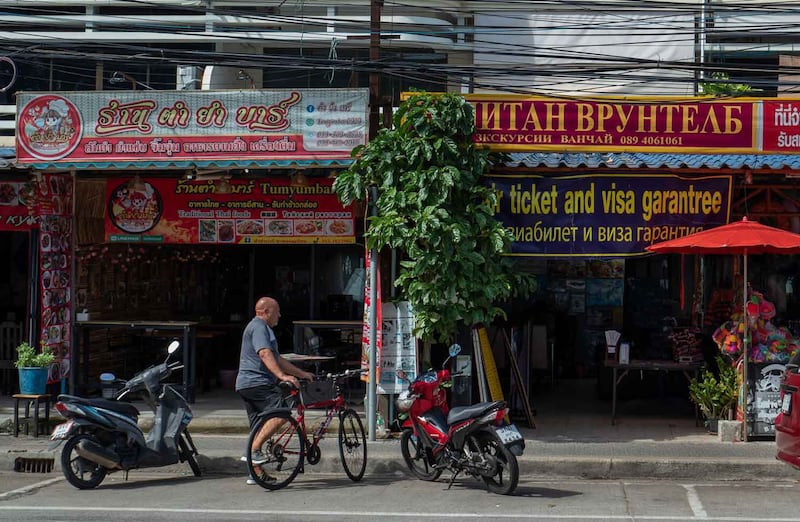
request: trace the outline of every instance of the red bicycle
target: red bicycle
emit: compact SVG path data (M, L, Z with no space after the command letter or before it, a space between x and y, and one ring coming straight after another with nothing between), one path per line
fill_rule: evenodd
M288 383L280 383L287 390L283 400L286 407L263 412L251 431L247 446L247 464L256 483L266 489L277 490L289 485L303 469L304 460L311 465L317 465L321 459L321 450L319 446L335 417L339 420L338 439L339 454L345 473L354 482L360 481L365 472L367 453L366 434L360 417L355 410L347 406L343 391L345 382L348 378L363 373L362 369L352 369L336 374L327 374L310 383L303 383L300 390ZM255 464L252 459L252 443L264 424L275 418L280 419L280 426L275 433L259 447L267 462ZM311 432L307 432L305 420L305 409L325 409L326 413L320 425ZM293 405L297 410L296 416L291 414Z

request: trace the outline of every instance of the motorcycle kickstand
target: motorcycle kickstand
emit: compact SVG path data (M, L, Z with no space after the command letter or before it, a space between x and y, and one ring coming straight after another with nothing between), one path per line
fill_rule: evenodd
M461 470L457 470L459 471L454 471L449 482L447 490L451 489L452 486L458 475L460 474Z
M130 470L124 470L124 476L123 481L127 482L128 481L129 471Z

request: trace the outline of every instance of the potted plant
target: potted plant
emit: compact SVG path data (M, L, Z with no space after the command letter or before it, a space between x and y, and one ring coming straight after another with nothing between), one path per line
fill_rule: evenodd
M696 403L706 418L708 428L710 433L717 433L717 424L720 419L729 419L736 405L738 397L738 380L736 368L720 356L716 356L716 360L719 371L718 376L706 368L702 370L700 378L691 378L689 385L689 392L691 400Z
M28 395L43 395L46 391L46 384L50 366L54 361L54 356L50 348L42 343L42 350L38 353L28 342L23 342L17 346L18 357L15 364L19 372L19 377L20 393Z

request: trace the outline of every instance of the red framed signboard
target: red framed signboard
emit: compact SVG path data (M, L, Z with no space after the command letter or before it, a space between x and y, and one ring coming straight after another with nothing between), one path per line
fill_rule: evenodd
M118 165L187 162L222 162L245 165L262 160L293 161L349 160L352 148L366 143L368 89L301 89L294 90L197 91L101 91L42 93L20 93L17 102L17 164L43 167L100 162Z
M139 177L132 179L108 179L106 187L105 241L110 242L137 242L175 244L342 244L355 243L355 220L352 208L342 206L332 188L333 178L308 178L307 184L296 186L287 178L231 179L221 192L222 183L211 180L187 180Z

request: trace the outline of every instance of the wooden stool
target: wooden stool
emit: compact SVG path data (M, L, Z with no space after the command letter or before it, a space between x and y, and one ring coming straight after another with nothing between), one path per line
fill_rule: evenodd
M25 434L29 435L30 408L33 403L34 409L34 414L33 418L34 428L34 436L38 437L40 433L47 434L49 427L50 394L44 394L40 395L32 394L13 394L14 404L14 437L18 436L20 429L19 402L24 400L25 408L24 417L21 418L25 422L24 429ZM40 419L40 405L44 406L44 419Z

